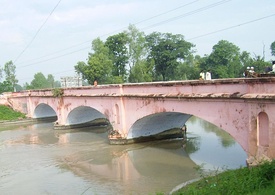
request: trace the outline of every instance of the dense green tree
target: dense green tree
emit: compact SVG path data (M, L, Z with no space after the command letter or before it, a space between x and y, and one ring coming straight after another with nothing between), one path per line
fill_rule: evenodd
M0 81L0 93L7 92L12 92L14 88L13 87L11 82L7 81L3 81L2 84Z
M270 66L270 64L271 63L267 62L264 61L264 57L258 56L254 56L256 57L252 58L250 63L249 66L254 67L254 71L258 73L264 73L266 67Z
M29 85L27 89L41 89L48 88L50 87L48 82L46 78L43 73L39 72L34 75L34 79L32 80L30 85Z
M273 42L272 42L270 47L272 56L275 56L275 41Z
M93 84L96 79L99 83L112 83L114 82L114 78L112 75L112 61L109 54L109 49L103 44L105 43L98 38L94 40L93 39L92 46L93 53L89 53L87 65L85 62L78 62L76 66L75 67L76 72L82 75L83 79L87 80L89 84Z
M15 86L18 82L18 79L17 81L15 73L16 71L16 66L12 63L14 62L11 61L7 62L4 66L4 70L6 78L6 82L7 81L11 83L13 88L14 88L14 92L15 90Z
M197 55L198 56L188 55L184 62L180 62L176 72L176 77L175 75L176 80L194 80L199 78L200 69L199 67L199 63L200 57Z
M148 50L147 46L144 32L138 30L134 25L130 24L127 31L126 31L128 38L128 55L129 59L128 68L129 74L128 81L131 82L145 82L152 81L153 79L153 75L152 71L154 66L151 65L153 65L152 60L146 60L146 56L148 55Z
M201 70L204 71L210 71L212 74L212 78L233 78L242 76L242 69L241 56L239 47L238 47L232 43L225 40L221 40L215 45L213 47L212 51L210 55L205 57L200 65Z
M107 46L109 50L110 56L111 60L112 58L113 66L113 70L112 75L117 77L121 77L125 82L126 76L126 65L128 61L127 49L126 45L128 41L127 38L127 34L125 33L121 33L111 36L108 37L105 43L105 46Z
M50 88L54 88L55 87L55 83L54 76L51 74L50 73L47 77L47 81L48 85Z
M164 34L156 32L152 33L146 37L149 49L150 49L150 53L148 57L149 59L153 59L155 63L155 66L156 76L160 75L164 81L168 80L172 80L175 79L175 74L178 67L179 63L184 61L188 55L191 55L192 51L193 44L184 40L184 37L181 35L174 35L170 33L166 33Z
M153 69L154 63L153 63L149 61L143 60L136 63L132 68L129 77L129 82L135 83L142 82L152 82L153 76Z
M130 24L126 33L128 37L127 39L128 41L128 48L129 66L129 70L131 73L131 68L144 59L147 52L145 35L144 32L139 31L134 25Z

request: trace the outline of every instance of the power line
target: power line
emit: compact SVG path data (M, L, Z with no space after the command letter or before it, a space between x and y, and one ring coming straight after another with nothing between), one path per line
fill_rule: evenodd
M196 1L191 2L178 7L167 11L151 17L147 19L143 20L140 21L135 23L135 25L138 24L148 21L155 18L166 14L182 8L195 3L199 1L200 0L196 0Z
M183 17L198 13L217 6L228 2L232 0L223 0L225 1L220 1L216 3L211 4L198 9L169 19L161 22L156 23L150 26L144 28L150 28L167 23L178 19ZM191 40L206 36L220 32L224 31L241 26L251 23L268 18L274 16L275 16L275 14L272 14L267 16L259 18L249 21L239 24L222 29L218 30L209 33L203 34L186 40ZM89 48L91 47L86 47L67 53L51 58L39 61L35 63L25 65L20 67L21 68L25 67L52 60L66 56ZM165 12L149 18L136 23L134 24L138 24L149 20L164 14L167 13L171 12L171 11L179 9L181 7L187 6L188 4L181 6ZM87 41L73 46L69 48L58 51L59 52L63 52L65 50L72 49L70 48L75 47L83 44L87 42L89 41ZM195 2L188 3L191 4L196 2L198 1L193 1ZM65 72L69 72L67 71L63 71L61 73ZM56 54L57 52L55 52L52 54ZM56 74L60 74L60 73L56 73ZM41 59L42 57L38 58ZM45 56L43 57L48 57L46 56Z
M174 20L201 12L206 10L220 5L228 2L232 0L223 0L203 7L187 13L183 14L180 15L161 22L154 24L144 28L142 28L142 30L154 27L170 22ZM196 0L187 4L182 5L178 7L167 11L149 18L135 23L133 24L138 24L152 19L157 17L171 12L187 6L199 1L200 0ZM90 47L87 47L71 52L55 57L33 63L18 67L19 68L21 68L29 66L48 61L62 57L69 55L76 52L81 51L85 49L87 49ZM89 41L85 41L85 42L80 43L65 49L57 51L51 54L52 55L59 53L72 48L75 47L82 45L88 42ZM115 30L115 31L99 36L100 37L106 36L120 30ZM48 56L50 55L46 55L45 56L38 58L35 59L40 59ZM123 27L125 28L119 29L122 30L128 27ZM90 39L89 42L91 41Z
M169 13L182 8L188 6L197 2L201 0L195 0L195 1L182 5L172 9L156 15L146 19L140 21L133 24L135 25L151 20L158 17ZM33 59L27 61L27 62L30 61L36 60L44 58L48 56L55 55L55 54L63 52L63 51L71 49L87 43L89 43L93 40L88 40L81 43L76 44L64 49L56 51L46 55ZM113 31L102 35L98 37L104 37L114 33L128 28L128 26ZM30 65L25 65L27 66L19 66L21 67L25 67ZM32 63L31 65L35 64L36 63ZM64 56L63 54L62 56Z
M172 21L177 20L181 18L195 14L209 9L220 5L226 3L227 3L232 0L224 0L222 1L221 1L211 4L207 6L205 6L196 10L192 11L189 12L172 18L168 19L164 21L159 22L149 26L143 28L140 30L150 29L150 28L158 26Z
M86 47L84 48L78 49L78 50L63 54L63 55L58 56L50 58L43 60L33 63L18 67L17 69L18 69L34 65L36 64L45 62L60 58L65 56L70 55L74 53L81 52L79 51L85 50L88 48Z
M222 29L211 32L201 35L191 38L190 38L186 40L191 40L199 38L210 35L220 32L228 30L234 28L238 27L251 23L265 19L271 17L275 16L275 14L273 14L259 18L246 22L236 25L232 26Z
M55 6L46 19L39 28L29 43L18 56L14 61L14 64L22 55L31 45L37 36L40 31L41 31L42 27L46 24L48 20L55 10L60 3L62 1L60 0L59 1Z

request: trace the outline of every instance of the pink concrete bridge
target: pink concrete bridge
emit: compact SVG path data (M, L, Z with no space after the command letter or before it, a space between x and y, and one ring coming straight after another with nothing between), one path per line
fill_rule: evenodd
M235 139L243 148L251 158L257 158L265 156L274 159L275 157L275 78L244 78L242 79L230 79L203 81L180 81L147 83L112 85L103 85L75 88L68 88L62 89L63 93L61 97L54 97L52 89L44 90L40 90L26 91L8 94L8 102L15 109L25 113L32 118L40 118L57 116L56 127L69 127L86 124L98 119L107 119L117 134L108 136L110 140L121 139L132 139L144 136L149 136L157 134L166 130L184 126L185 122L193 115L205 120L219 127L232 135Z

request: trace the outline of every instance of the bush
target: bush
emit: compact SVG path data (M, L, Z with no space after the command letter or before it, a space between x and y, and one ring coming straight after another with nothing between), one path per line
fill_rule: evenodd
M204 177L199 181L189 185L179 191L174 193L174 195L203 194L221 194L225 195L230 194L250 194L258 191L260 192L267 189L274 189L275 181L275 159L271 162L265 162L261 165L254 167L247 168L249 167L242 168L235 170L228 170L222 173L218 174L214 176Z

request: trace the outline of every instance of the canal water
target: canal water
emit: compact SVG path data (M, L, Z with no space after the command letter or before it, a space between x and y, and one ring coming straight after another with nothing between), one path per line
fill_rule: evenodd
M206 171L220 171L226 169L234 169L245 166L246 153L234 139L225 132L210 124L196 117L191 117L187 123L187 140L176 139L172 140L158 141L127 145L109 145L107 137L107 128L98 128L67 130L53 130L53 123L45 123L0 127L0 194L36 194L97 195L115 194L122 195L137 195L156 194L156 192L163 192L167 194L184 182L200 177L196 167L200 167Z

